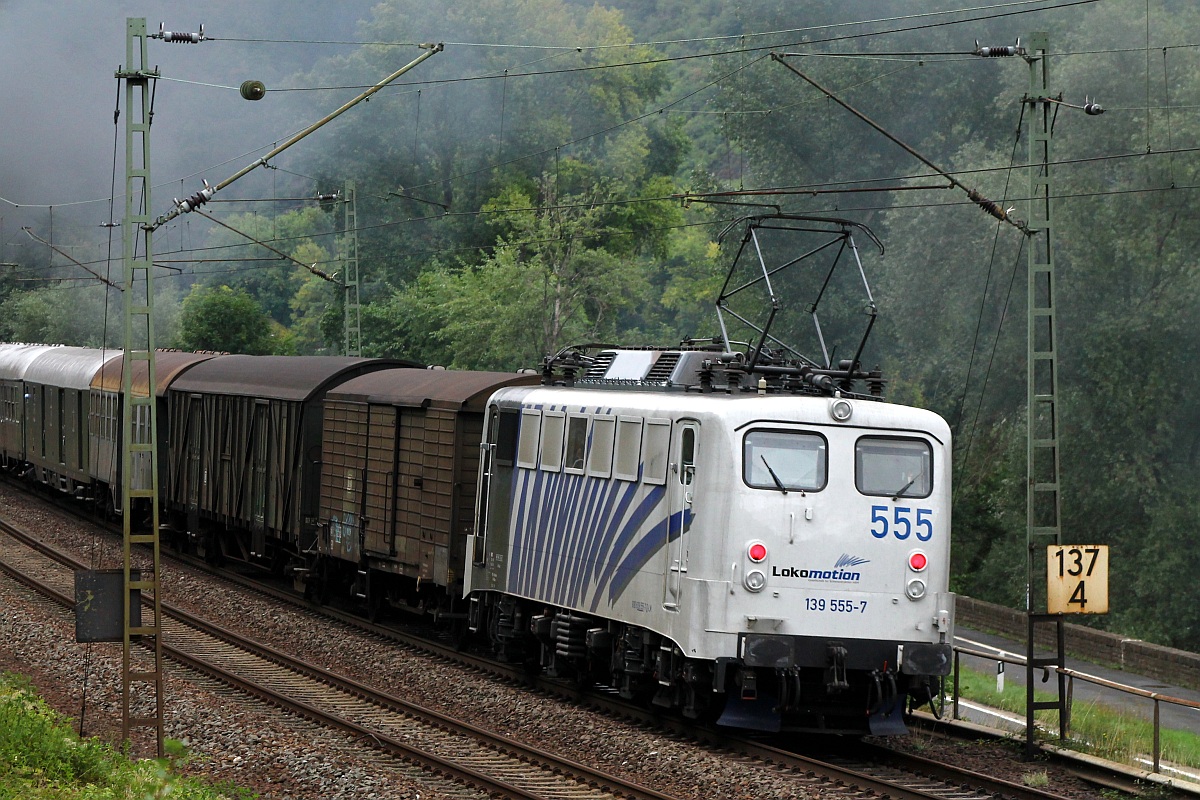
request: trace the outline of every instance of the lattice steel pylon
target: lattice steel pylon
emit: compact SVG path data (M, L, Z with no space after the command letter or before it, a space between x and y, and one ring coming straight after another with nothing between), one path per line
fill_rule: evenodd
M359 269L356 202L356 190L354 181L347 181L344 191L344 228L340 243L343 269L345 356L361 356L361 316L359 290Z
M156 383L154 352L150 155L151 87L159 72L147 68L147 34L145 18L128 18L127 23L126 64L115 76L124 83L126 150L125 209L123 227L123 283L124 353L122 372L122 434L121 485L124 558L122 692L122 736L127 743L134 728L154 728L159 758L164 755L164 687L162 667L162 648L157 436ZM141 544L150 547L151 568L134 569L132 562L133 546ZM146 392L135 392L134 371L142 363L147 371ZM135 516L148 509L148 530L134 532ZM138 597L147 601L135 626L135 603ZM138 239L143 239L142 256L138 256ZM133 647L140 642L149 648Z
M1044 606L1045 598L1038 593L1039 582L1044 595L1044 581L1037 580L1039 570L1044 572L1043 545L1061 543L1060 449L1059 440L1057 337L1055 322L1055 264L1053 248L1054 218L1052 212L1053 183L1050 174L1054 97L1050 97L1047 61L1048 36L1044 33L1034 33L1028 50L1031 73L1030 93L1025 102L1030 106L1029 153L1030 175L1030 211L1028 225L1033 234L1028 241L1028 270L1027 393L1028 422L1027 473L1027 526L1029 557L1027 606L1031 611Z
M1053 115L1061 96L1051 96L1048 63L1048 33L1033 33L1025 56L1030 66L1030 90L1025 99L1030 117L1028 143L1030 178L1029 229L1027 271L1027 427L1027 607L1028 629L1026 672L1027 710L1027 753L1035 748L1035 710L1058 709L1060 737L1065 738L1067 717L1065 675L1057 671L1058 698L1051 701L1034 701L1035 672L1045 667L1065 667L1063 615L1047 613L1045 545L1062 544L1057 341L1055 318L1055 263L1053 245L1054 219L1052 208L1054 185L1051 179ZM1049 657L1035 655L1035 628L1047 624L1055 626L1056 651Z

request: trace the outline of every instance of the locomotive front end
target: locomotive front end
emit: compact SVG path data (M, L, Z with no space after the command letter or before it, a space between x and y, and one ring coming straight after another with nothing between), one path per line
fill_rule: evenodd
M760 399L729 441L733 487L725 546L730 589L725 615L726 630L737 631L737 657L724 661L726 698L720 724L765 730L808 729L902 734L904 710L936 697L938 678L951 670L954 597L948 590L950 546L949 429L938 416L922 410L836 397Z

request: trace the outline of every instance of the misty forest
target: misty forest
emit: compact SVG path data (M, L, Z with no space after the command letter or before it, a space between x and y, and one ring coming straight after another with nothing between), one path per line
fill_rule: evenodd
M1200 110L1199 5L1181 0L1008 3L945 16L917 13L940 3L758 0L739 4L707 0L487 0L468 3L380 0L351 28L354 45L228 49L221 84L263 75L269 90L261 102L234 100L211 125L177 126L172 148L198 148L241 115L268 115L280 138L298 130L417 56L416 42L444 41L445 49L250 180L229 189L197 215L179 217L155 237L157 346L250 353L337 354L344 352L344 255L357 245L363 356L401 356L456 369L536 368L544 354L582 342L666 345L719 333L714 305L739 237L719 238L738 217L775 212L843 218L868 226L885 246L858 243L879 318L861 360L886 376L888 400L930 408L948 419L955 434L954 591L1024 609L1026 564L1026 236L987 213L929 166L805 82L771 54L776 53L979 194L1024 219L1030 190L1027 105L1031 68L1023 58L979 58L977 45L1011 45L1040 30L1049 34L1051 84L1063 97L1052 118L1063 540L1111 545L1111 612L1084 621L1135 637L1200 651L1200 438L1197 303L1200 293L1200 201L1196 200ZM6 226L0 278L0 340L121 346L120 297L76 266L120 276L120 233L70 223L64 209L37 226L50 248ZM260 139L232 142L205 177L213 184L260 154ZM160 174L154 211L202 187L198 175ZM165 128L171 93L185 90L171 83L157 88ZM785 312L805 323L808 298L794 297ZM273 87L338 87L340 92L274 92ZM97 126L96 151L110 149L112 132Z

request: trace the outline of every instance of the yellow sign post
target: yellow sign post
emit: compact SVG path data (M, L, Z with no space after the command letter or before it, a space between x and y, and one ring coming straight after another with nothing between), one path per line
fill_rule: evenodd
M1108 577L1109 549L1107 545L1049 545L1047 549L1047 590L1048 612L1052 614L1108 614Z

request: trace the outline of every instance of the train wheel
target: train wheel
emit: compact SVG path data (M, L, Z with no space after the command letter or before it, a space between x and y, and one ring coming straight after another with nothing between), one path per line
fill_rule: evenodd
M367 602L367 616L370 621L374 623L380 622L386 615L388 609L384 589L368 577Z
M319 558L313 566L305 582L305 598L319 605L327 605L331 598L331 591L327 564L324 558Z

